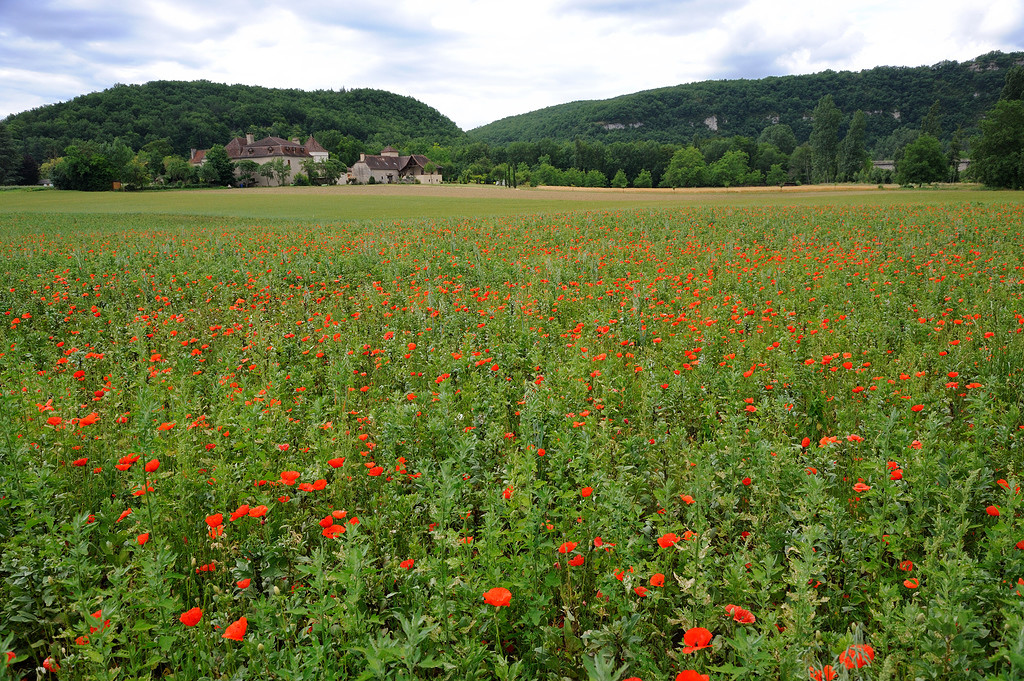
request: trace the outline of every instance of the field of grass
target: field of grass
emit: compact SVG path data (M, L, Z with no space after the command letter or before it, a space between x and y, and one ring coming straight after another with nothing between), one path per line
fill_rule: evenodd
M626 195L484 189L447 192L367 192L173 192L138 194L0 193L0 547L0 678L31 678L44 666L61 679L701 679L1015 679L1024 667L1024 474L1024 209L1019 194L966 191L769 192Z

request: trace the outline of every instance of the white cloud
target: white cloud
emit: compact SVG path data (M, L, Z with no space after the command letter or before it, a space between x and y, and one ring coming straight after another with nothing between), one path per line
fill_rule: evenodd
M943 2L862 0L854 5L795 0L783 5L769 0L572 0L522 0L514 4L480 0L451 0L443 3L397 0L384 4L371 0L294 0L286 5L268 0L144 0L128 5L90 0L5 0L0 7L0 76L5 84L0 99L0 116L107 87L117 82L139 83L157 79L196 79L302 89L379 88L421 99L467 129L503 117L577 99L598 99L697 80L871 68L878 65L921 65L951 59L963 61L995 49L1024 50L1024 2L1001 0L975 5Z

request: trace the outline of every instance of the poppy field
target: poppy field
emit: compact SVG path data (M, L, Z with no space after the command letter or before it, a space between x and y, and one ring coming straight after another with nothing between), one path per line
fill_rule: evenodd
M693 206L460 218L311 222L161 215L5 215L0 249L0 656L0 678L123 679L588 679L593 680L1017 678L1024 666L1024 461L1024 206L960 201L933 205Z

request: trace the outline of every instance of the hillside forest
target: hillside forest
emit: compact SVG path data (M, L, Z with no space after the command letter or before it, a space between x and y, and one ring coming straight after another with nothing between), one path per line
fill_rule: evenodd
M124 85L13 115L0 122L0 184L35 184L45 177L62 189L103 190L118 182L126 189L232 183L233 167L193 168L187 161L193 149L215 149L242 134L318 140L336 162L325 179L312 165L296 178L297 183L332 181L364 153L374 154L390 144L404 154L424 154L441 167L446 182L603 187L671 187L769 185L846 182L915 184L959 181L962 161L969 158L968 178L996 187L1024 187L1024 53L993 53L965 62L944 62L928 67L880 67L856 73L828 71L809 75L686 84L599 101L570 103L504 119L466 132L438 111L415 99L377 90L306 91L196 82L157 81L141 85ZM879 159L894 162L876 168Z

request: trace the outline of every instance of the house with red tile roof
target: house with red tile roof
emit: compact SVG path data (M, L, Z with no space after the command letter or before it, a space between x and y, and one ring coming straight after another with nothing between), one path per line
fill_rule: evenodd
M423 184L440 184L442 180L440 168L424 155L415 154L407 156L400 155L398 151L389 145L378 155L360 154L360 159L349 168L348 183L369 184L371 176L376 184L387 184L403 182L417 182Z
M311 135L303 145L296 137L290 140L271 136L256 141L251 133L243 137L236 137L225 145L225 150L231 162L250 160L261 166L280 158L289 170L284 183L290 184L295 174L303 172L302 165L305 161L325 162L330 154ZM278 178L261 176L257 171L252 180L256 186L279 186ZM190 162L194 166L200 166L205 160L205 155L208 150L194 150Z

